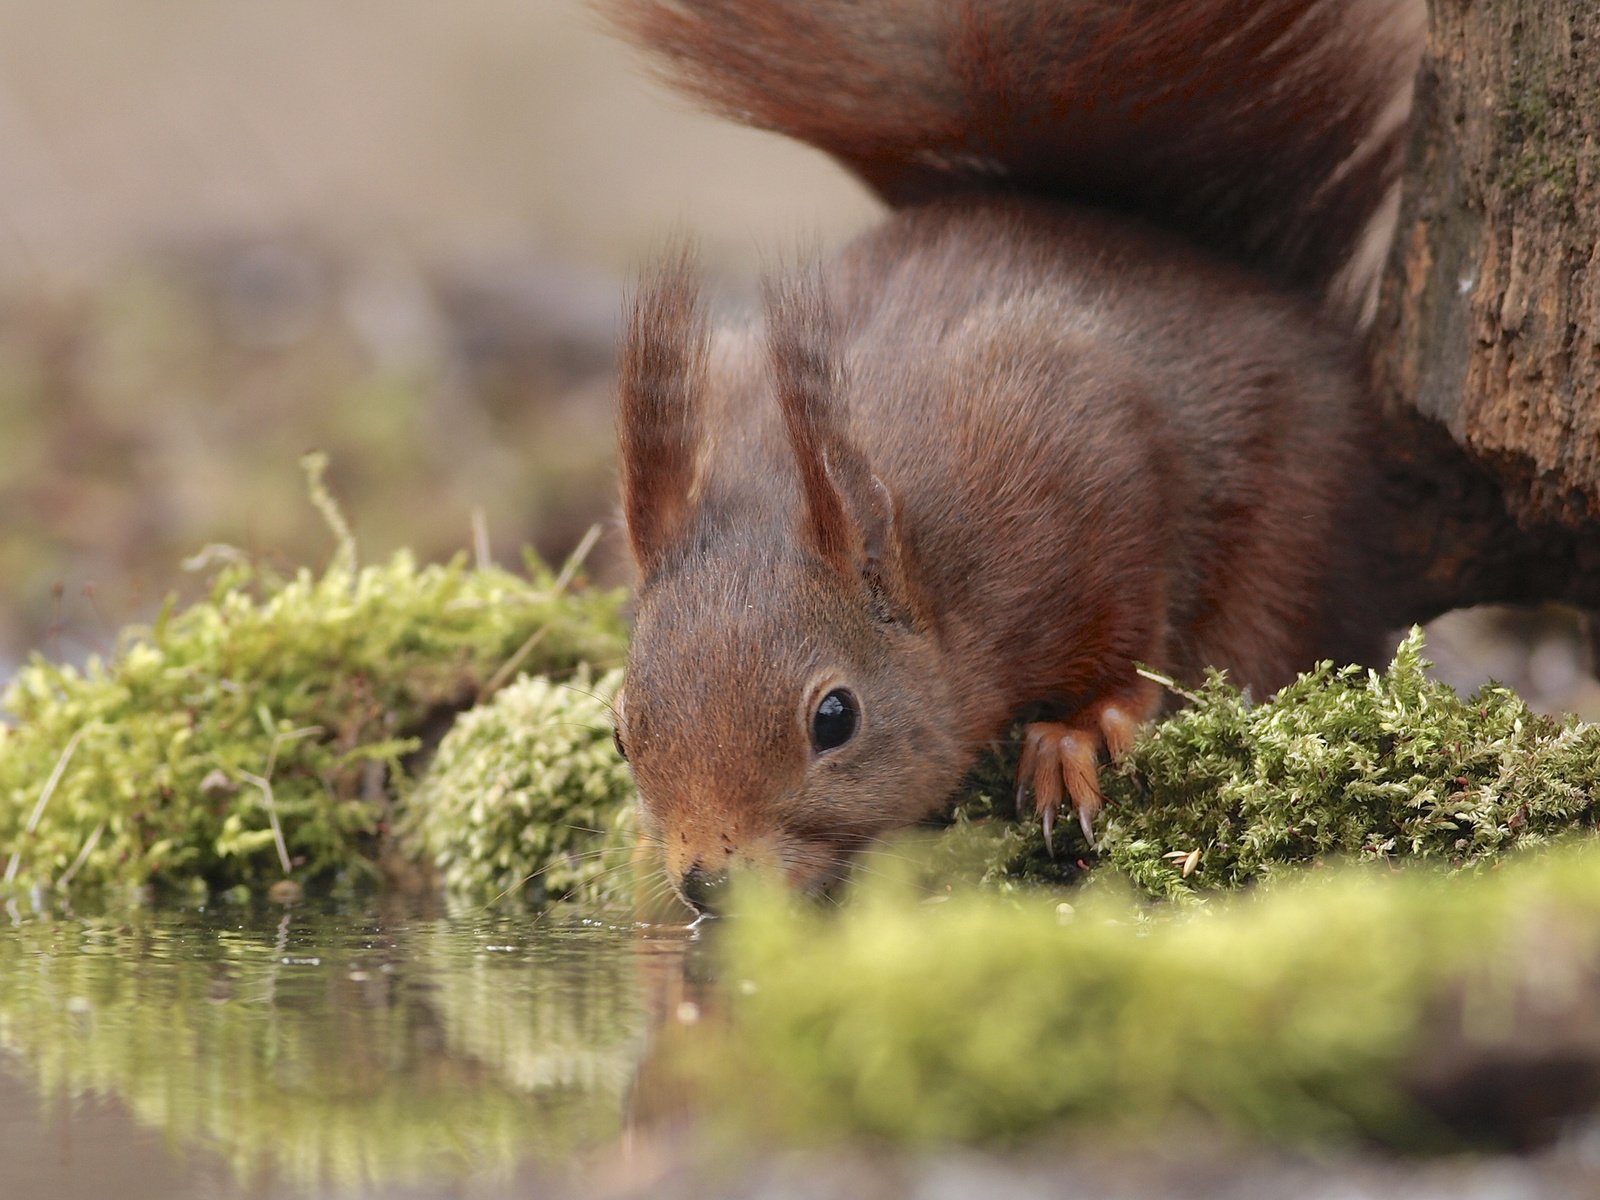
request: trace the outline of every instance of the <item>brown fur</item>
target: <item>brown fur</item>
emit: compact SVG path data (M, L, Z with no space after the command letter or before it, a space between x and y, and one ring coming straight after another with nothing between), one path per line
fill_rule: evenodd
M707 326L699 305L689 257L683 252L664 260L631 306L619 373L619 431L621 446L623 508L636 560L646 575L657 566L653 550L672 541L688 521L700 439L696 398L706 387Z
M947 194L956 187L1003 188L1128 212L1249 263L1281 284L1330 294L1335 312L1352 315L1370 292L1378 259L1352 259L1397 178L1404 147L1404 122L1426 13L1420 0L595 0L627 36L649 49L673 83L734 120L794 136L835 156L896 206Z
M1064 719L1061 765L1076 802L1084 754L1151 711L1158 695L1133 669L1140 661L1192 680L1209 664L1265 695L1319 658L1370 659L1378 638L1362 599L1363 403L1344 339L1315 310L1341 279L1389 185L1386 152L1362 151L1405 48L1378 55L1356 16L1394 28L1406 3L1206 0L963 5L950 25L934 1L630 0L622 17L711 101L830 149L906 206L815 275L771 285L761 325L706 336L681 262L643 287L622 359L624 507L642 579L622 732L646 817L680 886L745 859L778 865L800 886L823 885L878 834L936 813L979 751L1022 713ZM973 187L990 173L1073 200L1088 189L1222 250L1251 250L1252 273L1133 218ZM839 748L815 753L809 730L818 701L839 686L860 700L860 730ZM1285 278L1308 285L1302 300L1277 289Z

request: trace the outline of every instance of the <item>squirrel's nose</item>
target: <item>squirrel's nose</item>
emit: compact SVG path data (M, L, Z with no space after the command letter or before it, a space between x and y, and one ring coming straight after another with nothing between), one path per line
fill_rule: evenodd
M726 891L727 877L726 872L712 873L696 865L688 869L678 882L678 893L697 913L715 915Z

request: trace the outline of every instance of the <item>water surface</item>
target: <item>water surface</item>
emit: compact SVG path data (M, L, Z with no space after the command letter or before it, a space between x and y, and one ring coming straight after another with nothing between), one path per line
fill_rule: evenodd
M13 903L0 921L0 1154L8 1197L141 1197L526 1194L528 1180L560 1177L571 1163L620 1153L655 1021L681 1007L686 938L679 930L649 934L604 919L526 915L425 916L395 905L140 909L90 916L33 913Z

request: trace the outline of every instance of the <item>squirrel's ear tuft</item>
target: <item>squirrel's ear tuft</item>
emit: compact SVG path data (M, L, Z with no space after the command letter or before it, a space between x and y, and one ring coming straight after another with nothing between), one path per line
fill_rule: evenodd
M642 576L648 578L686 533L692 512L696 467L701 440L699 409L705 391L709 337L705 316L700 306L692 255L686 248L667 256L645 277L631 301L619 367L619 418L622 502L631 546Z
M769 281L766 290L767 337L777 396L795 459L803 503L802 534L822 559L842 574L864 578L894 616L900 615L906 606L894 500L886 486L873 474L864 453L849 439L840 398L844 380L838 353L835 320L819 276L813 273L778 282Z

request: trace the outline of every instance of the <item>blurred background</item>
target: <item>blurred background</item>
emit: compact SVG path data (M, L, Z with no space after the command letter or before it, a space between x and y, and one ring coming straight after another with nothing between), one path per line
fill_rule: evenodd
M836 242L872 219L874 204L822 156L700 115L660 90L577 0L276 0L269 5L226 0L7 0L0 17L0 669L34 648L69 659L109 649L121 624L145 617L168 591L194 592L180 561L214 540L293 563L325 561L331 539L308 503L297 459L310 448L331 454L331 480L369 559L409 544L423 557L444 557L470 544L472 511L481 510L497 558L513 564L525 543L558 558L613 509L611 364L614 332L629 274L675 232L701 242L710 281L749 279L763 253ZM617 570L621 546L614 534L597 550L596 569Z
M700 243L710 288L736 304L765 262L836 244L875 218L875 202L819 154L696 113L649 81L646 69L575 0L275 0L271 5L230 0L8 0L0 9L0 681L30 651L72 660L113 650L120 626L148 618L165 595L203 590L181 563L208 542L225 542L287 565L324 562L331 539L308 502L297 460L310 448L331 454L331 480L369 560L405 544L431 559L466 548L478 512L498 560L514 564L524 544L559 559L599 520L609 527L592 563L602 576L624 578L613 516L611 357L622 293L634 269L669 237L687 232ZM1488 673L1520 687L1546 708L1600 712L1575 617L1555 613L1458 615L1435 632L1431 650L1452 682L1469 687Z

